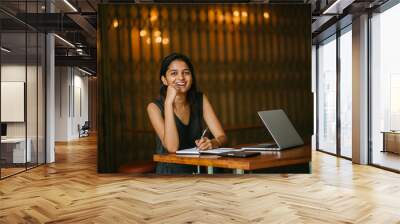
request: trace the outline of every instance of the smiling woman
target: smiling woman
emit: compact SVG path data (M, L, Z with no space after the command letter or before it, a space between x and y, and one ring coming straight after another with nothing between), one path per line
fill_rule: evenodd
M226 136L218 119L210 103L205 95L197 91L195 75L192 63L188 57L177 53L173 53L163 59L160 71L161 88L159 98L148 105L147 110L152 125L157 135L157 141L156 152L161 154L164 153L174 153L178 150L189 148L196 147L200 150L206 150L219 147L226 143ZM161 163L157 165L156 173L163 174L192 173L196 171L194 166ZM203 118L215 138L210 139L206 137L202 137L202 126Z

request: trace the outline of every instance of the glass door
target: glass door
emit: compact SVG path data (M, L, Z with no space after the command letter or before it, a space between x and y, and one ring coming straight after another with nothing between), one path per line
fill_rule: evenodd
M318 66L317 73L317 103L318 107L317 128L317 149L323 151L334 154L336 154L337 147L336 142L337 125L336 120L336 100L337 90L336 86L337 78L336 54L337 50L336 43L336 34L319 45L317 51L317 62Z
M341 35L339 39L340 47L339 53L340 67L340 120L340 155L348 158L352 158L352 33L351 26L349 26L341 31Z

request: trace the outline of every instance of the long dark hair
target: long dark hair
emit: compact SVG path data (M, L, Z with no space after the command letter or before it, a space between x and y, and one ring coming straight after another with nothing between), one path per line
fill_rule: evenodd
M161 78L162 76L166 77L166 73L170 64L174 61L177 60L185 62L187 66L188 66L192 76L192 84L187 94L187 98L191 106L195 106L196 102L197 92L196 78L193 66L189 58L185 55L178 53L171 53L171 54L167 56L163 59L161 63L160 74L160 80L161 84L160 91L160 95L162 102L164 102L166 96L167 86L162 83Z

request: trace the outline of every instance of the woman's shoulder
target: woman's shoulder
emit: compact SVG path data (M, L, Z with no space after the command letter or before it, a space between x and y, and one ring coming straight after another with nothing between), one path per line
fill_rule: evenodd
M148 104L147 108L150 108L156 106L162 111L163 109L163 102L161 98L159 97L155 99Z

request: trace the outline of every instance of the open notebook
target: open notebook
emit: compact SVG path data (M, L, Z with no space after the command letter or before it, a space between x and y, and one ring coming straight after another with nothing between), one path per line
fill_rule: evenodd
M193 148L185 149L176 151L176 154L179 155L192 155L209 154L218 155L218 154L227 152L238 151L242 151L242 149L226 148L218 148L210 150L200 151L196 150L198 149L194 147Z

